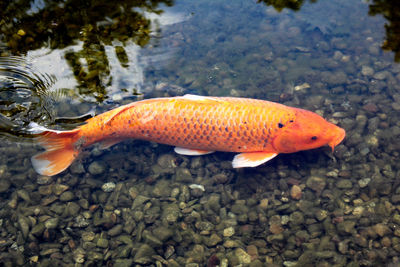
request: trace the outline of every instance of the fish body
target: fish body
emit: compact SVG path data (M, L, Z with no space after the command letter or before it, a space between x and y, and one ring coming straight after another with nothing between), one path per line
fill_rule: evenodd
M182 97L157 98L134 102L109 111L89 119L85 124L72 131L57 131L35 127L38 142L48 150L32 157L32 163L38 173L45 175L54 175L61 172L67 168L77 156L82 149L95 143L102 142L103 146L107 147L126 139L131 138L151 141L175 146L176 153L188 155L199 155L211 153L215 151L238 152L233 161L233 167L252 167L257 166L273 158L280 153L290 153L329 145L333 148L342 141L345 136L345 130L327 121L315 113L305 110L267 101L245 98L223 97L207 97L191 95L186 95Z

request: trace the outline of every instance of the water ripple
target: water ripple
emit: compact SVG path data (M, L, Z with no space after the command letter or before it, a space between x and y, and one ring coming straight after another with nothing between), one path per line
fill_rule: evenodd
M12 57L0 57L0 135L17 136L24 135L26 127L31 121L39 122L50 119L54 116L53 102L52 97L48 90L56 81L55 77L41 72L33 67L26 58L22 57L10 56Z

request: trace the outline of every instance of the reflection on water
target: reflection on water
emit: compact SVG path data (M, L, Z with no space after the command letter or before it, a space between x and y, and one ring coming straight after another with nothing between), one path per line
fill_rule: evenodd
M0 150L0 261L10 266L33 264L44 265L163 266L265 266L375 266L385 264L399 265L400 239L400 166L399 162L400 68L393 60L391 53L383 53L380 48L384 38L384 19L379 16L368 16L368 10L383 14L395 22L395 6L391 9L380 1L286 1L139 1L35 1L0 2L1 21L0 110L1 139ZM30 120L55 129L72 129L94 114L143 97L180 95L186 93L241 96L266 99L315 111L347 130L346 140L332 154L329 148L280 156L258 168L235 170L231 167L232 153L217 153L200 157L189 157L175 154L171 147L137 141L125 141L109 149L90 148L66 171L54 177L39 176L33 169L29 157L39 152L39 148L15 136L24 134ZM395 40L387 36L388 43L396 44ZM396 28L387 27L394 35Z

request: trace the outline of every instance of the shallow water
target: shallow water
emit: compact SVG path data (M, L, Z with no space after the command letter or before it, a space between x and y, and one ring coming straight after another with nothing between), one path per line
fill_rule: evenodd
M11 4L1 4L0 41L0 237L0 261L7 266L37 264L41 266L81 265L222 266L370 266L399 264L400 242L400 170L399 159L400 67L397 62L396 6L380 2L338 0L311 2L297 1L298 5L289 7L280 1L258 1L201 1L114 1L95 1L89 6L76 1L15 1ZM200 157L191 157L174 154L172 147L134 140L129 140L105 150L93 147L84 151L68 170L54 177L39 176L32 168L30 157L42 149L30 141L29 122L35 122L53 129L72 129L91 116L129 102L151 97L183 95L187 93L217 96L237 96L265 99L317 112L347 130L346 140L332 153L328 147L278 157L260 167L236 170L231 168L232 153L217 153Z

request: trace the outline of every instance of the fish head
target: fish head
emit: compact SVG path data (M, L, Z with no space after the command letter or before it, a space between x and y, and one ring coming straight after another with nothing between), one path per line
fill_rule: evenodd
M276 150L281 153L291 153L303 150L313 149L327 145L331 147L333 151L336 146L341 143L345 136L345 130L327 121L317 114L312 112L301 109L296 109L296 119L281 128L273 142L273 145Z

